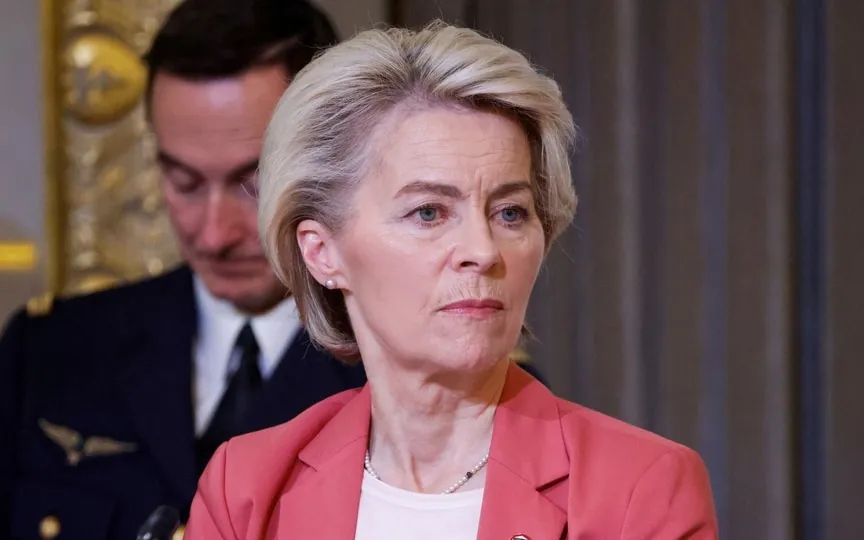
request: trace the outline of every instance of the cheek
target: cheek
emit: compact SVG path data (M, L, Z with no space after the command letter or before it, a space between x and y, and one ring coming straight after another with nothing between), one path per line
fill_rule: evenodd
M508 276L512 278L512 285L524 295L526 304L528 295L532 289L542 263L544 250L544 241L542 232L520 242L513 242L505 244L506 248L503 254L505 261Z
M245 218L245 222L244 222L246 230L252 238L254 242L258 243L261 241L258 237L258 208L256 203L248 201L244 201L243 211Z
M176 232L183 239L187 239L195 235L200 227L204 214L204 209L203 204L193 202L187 198L166 190L164 199L168 214Z
M432 256L432 250L414 241L387 241L388 235L364 236L357 235L351 243L351 252L345 259L348 280L351 287L364 304L381 306L396 311L415 310L425 304L427 293L436 283L434 272L436 266Z

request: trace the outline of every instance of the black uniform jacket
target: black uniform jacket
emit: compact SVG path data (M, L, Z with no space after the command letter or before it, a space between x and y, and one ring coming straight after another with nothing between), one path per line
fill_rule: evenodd
M160 504L177 508L184 519L193 498L201 465L196 462L193 408L193 346L197 317L192 272L186 266L152 279L85 296L57 301L42 314L23 309L11 318L0 341L0 538L31 539L56 537L77 540L132 539L143 522ZM347 366L312 346L305 331L300 330L245 418L247 432L286 422L310 406L335 393L366 384L362 365ZM540 378L531 366L525 368Z

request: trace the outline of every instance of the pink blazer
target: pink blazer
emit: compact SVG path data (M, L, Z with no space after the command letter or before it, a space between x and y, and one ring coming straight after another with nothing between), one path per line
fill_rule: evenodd
M531 540L646 539L717 539L717 526L708 475L700 457L690 449L578 405L559 399L515 364L510 368L495 419L478 535L479 540L507 540L522 535ZM338 540L354 539L370 420L371 401L368 387L338 394L314 406L286 424L232 439L217 451L200 479L184 540L308 538Z

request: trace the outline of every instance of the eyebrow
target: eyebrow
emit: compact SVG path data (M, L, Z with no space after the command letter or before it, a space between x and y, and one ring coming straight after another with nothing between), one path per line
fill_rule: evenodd
M417 180L409 183L402 187L396 194L397 198L403 195L417 193L428 193L442 196L447 198L458 199L464 198L464 194L457 187L447 184ZM524 191L532 191L532 186L530 182L526 181L516 181L502 184L493 189L490 194L490 198L499 198L519 192Z
M419 193L427 193L434 194L449 198L459 199L464 197L461 191L455 186L440 183L417 180L411 182L400 188L396 195L397 198L404 195Z
M499 185L490 193L490 198L501 198L516 193L524 191L533 192L532 185L530 181L517 181L515 182L510 182Z
M157 151L157 159L164 167L181 169L188 174L199 177L204 177L204 174L195 168L183 162L179 159L162 150ZM259 159L255 158L232 169L226 176L226 178L235 178L248 175L248 174L257 170L259 165Z

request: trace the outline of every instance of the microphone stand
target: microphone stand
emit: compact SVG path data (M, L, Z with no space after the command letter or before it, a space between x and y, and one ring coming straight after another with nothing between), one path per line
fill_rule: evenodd
M138 531L136 540L171 540L180 523L179 514L175 509L167 506L159 506L147 519Z

